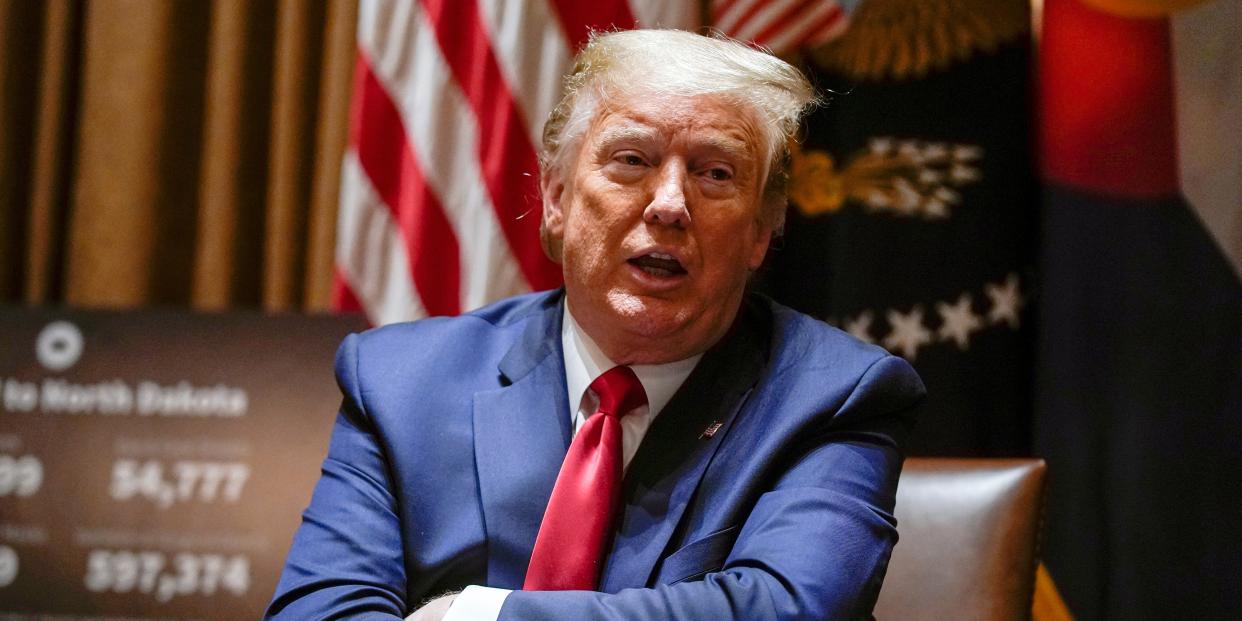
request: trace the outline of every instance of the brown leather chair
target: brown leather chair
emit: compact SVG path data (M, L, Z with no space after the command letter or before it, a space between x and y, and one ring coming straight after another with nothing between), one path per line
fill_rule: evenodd
M1038 540L1041 523L1046 467L1041 459L944 459L912 458L907 460L898 486L896 510L899 538L873 615L881 621L1029 619L1038 560Z

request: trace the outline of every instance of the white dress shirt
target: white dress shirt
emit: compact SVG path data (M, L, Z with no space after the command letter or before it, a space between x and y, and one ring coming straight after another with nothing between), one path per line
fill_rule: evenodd
M575 435L588 417L594 413L598 403L598 396L588 388L593 381L616 364L608 359L593 340L579 326L566 305L561 334L566 380L568 403L572 404L573 431ZM702 353L683 360L659 365L634 365L630 367L646 391L648 403L621 417L622 435L623 467L627 468L652 421L663 409L700 360ZM443 621L495 621L510 590L471 585L465 588L453 602Z

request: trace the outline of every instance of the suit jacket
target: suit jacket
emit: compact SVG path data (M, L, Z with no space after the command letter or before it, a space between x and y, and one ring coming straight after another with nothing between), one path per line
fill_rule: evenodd
M904 439L924 386L905 361L759 296L749 296L728 336L709 351L649 429L625 476L624 506L602 574L600 592L512 592L503 606L500 619L848 619L870 614L897 536L892 511ZM540 522L572 435L561 342L562 293L552 292L516 297L466 315L384 327L346 338L337 355L336 372L344 397L320 479L299 528L267 617L272 619L401 618L430 597L474 583L520 590Z

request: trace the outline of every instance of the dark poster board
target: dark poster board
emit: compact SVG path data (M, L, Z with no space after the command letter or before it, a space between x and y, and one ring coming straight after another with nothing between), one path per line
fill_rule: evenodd
M179 312L101 312L0 308L0 620L67 619L256 619L272 593L294 530L317 477L340 396L331 375L334 350L346 333L366 327L358 317L268 316L244 313L204 315Z

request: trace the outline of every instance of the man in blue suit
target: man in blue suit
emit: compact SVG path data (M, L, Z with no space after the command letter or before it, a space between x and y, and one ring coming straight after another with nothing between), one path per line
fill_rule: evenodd
M892 514L903 440L924 387L907 363L745 289L783 222L786 147L814 93L802 74L784 62L735 42L673 31L629 31L596 35L578 58L563 100L545 126L542 177L544 248L564 267L565 289L510 299L460 317L391 326L347 338L337 357L337 372L344 398L324 467L267 616L273 619L693 619L851 619L870 615L897 535ZM621 402L610 396L612 377L624 377Z

